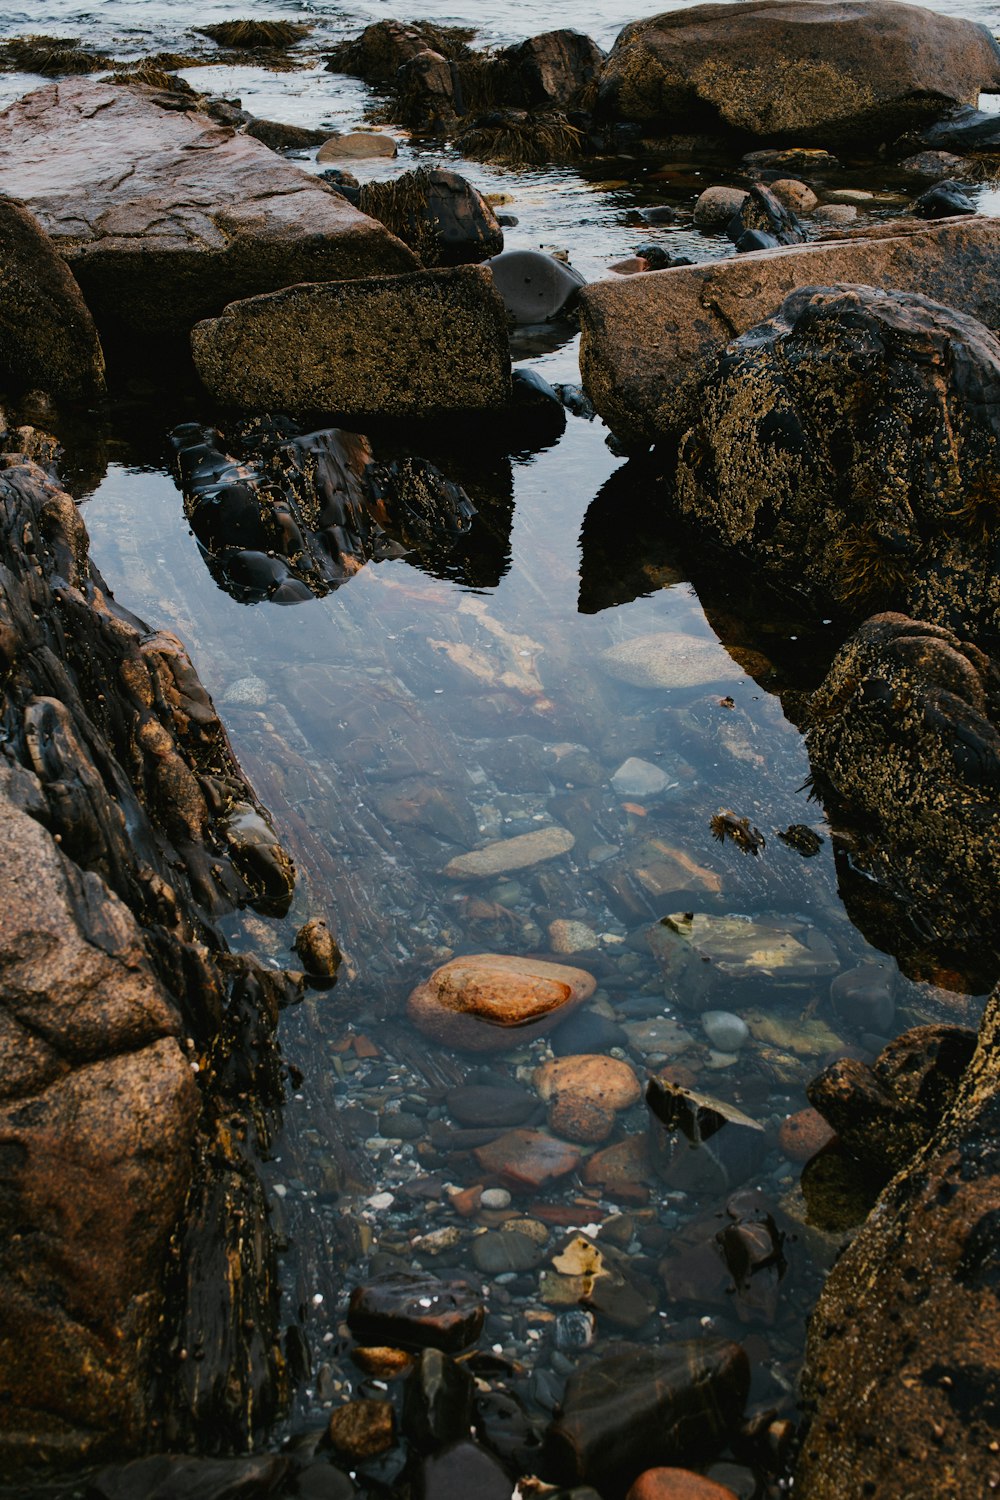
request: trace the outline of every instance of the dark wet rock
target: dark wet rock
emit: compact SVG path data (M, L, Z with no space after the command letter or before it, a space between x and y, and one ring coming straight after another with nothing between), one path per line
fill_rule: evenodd
M745 1180L762 1160L770 1144L761 1124L727 1101L675 1084L668 1076L653 1076L647 1085L646 1102L650 1111L649 1140L659 1175L674 1188L694 1193L722 1191Z
M777 837L785 844L807 858L815 856L823 845L823 838L807 825L801 824L792 824L782 831L778 832Z
M346 197L353 204L357 206L361 185L359 180L354 173L345 168L328 166L319 174L322 180Z
M310 24L296 21L243 19L203 25L193 28L226 49L267 52L286 49L308 36L313 29Z
M895 968L887 964L863 964L839 974L832 982L830 992L833 1009L838 1017L859 1030L884 1035L888 1035L895 1013L894 991L895 987Z
M677 428L690 407L690 389L703 377L703 361L768 318L795 288L845 282L919 293L981 320L988 328L1000 327L1000 298L989 270L1000 250L1000 221L977 218L921 230L894 225L891 237L855 239L783 248L750 258L740 257L635 277L606 279L580 289L581 367L586 393L618 438L643 447Z
M254 411L326 411L353 418L381 414L424 416L458 411L502 409L510 399L510 361L503 304L487 273L478 267L464 266L393 276L314 282L230 303L220 317L196 324L191 336L197 374L215 398L232 408Z
M320 1458L296 1470L293 1494L300 1500L351 1500L357 1493L355 1486L345 1473L335 1467L325 1459Z
M513 1271L518 1272L534 1269L542 1260L542 1251L530 1237L514 1230L499 1232L489 1231L474 1238L471 1247L472 1259L478 1270L490 1275L498 1275Z
M549 108L572 108L584 104L593 93L605 55L593 40L581 32L570 29L560 29L537 35L498 53L497 63L502 73L504 98L513 105L530 110Z
M459 69L440 52L428 48L418 52L401 64L395 75L395 92L391 108L393 118L413 130L436 135L454 127L463 101L463 92Z
M540 1131L520 1129L508 1132L493 1142L477 1148L475 1154L480 1167L486 1172L497 1177L504 1186L515 1193L535 1193L575 1171L580 1162L580 1153L575 1148Z
M28 390L44 390L57 399L88 400L98 397L104 390L104 358L94 323L78 285L55 246L26 207L7 198L0 198L0 378L9 394L18 395Z
M34 462L8 452L0 477L0 601L5 737L0 777L0 813L6 829L2 912L6 1043L0 1077L5 1153L0 1282L4 1470L52 1458L67 1463L127 1453L147 1442L154 1410L162 1441L184 1447L209 1431L213 1442L238 1445L275 1414L285 1380L276 1331L275 1245L257 1172L257 1143L273 1124L282 1085L272 1038L278 1007L298 992L285 976L228 954L212 919L250 900L272 905L264 882L240 874L238 852L227 840L223 809L238 801L268 825L232 754L224 729L178 640L150 629L117 605L91 564L81 513L53 477ZM166 1359L167 1341L199 1348L199 1360ZM292 867L269 831L276 869L284 860L286 905L291 893ZM253 1091L256 1126L245 1118ZM204 1060L193 1072L187 1046Z
M941 116L951 104L976 104L980 91L1000 87L1000 51L986 28L907 5L844 1L820 11L811 3L770 4L763 0L753 4L712 5L663 14L624 27L602 71L596 111L605 119L639 121L650 135L697 129L707 133L732 132L776 143L872 145Z
M746 195L743 202L726 225L726 234L740 252L756 249L767 248L771 245L792 245L804 242L807 236L794 212L762 184L754 184ZM769 245L747 243L747 237L754 234L766 236Z
M996 1455L996 1344L1000 1337L997 1242L1000 1196L996 1166L1000 1112L997 1082L1000 998L995 994L987 1005L976 1053L936 1132L881 1194L878 1206L832 1270L811 1320L804 1381L807 1408L812 1415L796 1468L796 1487L813 1500L833 1500L847 1493L876 1495L909 1492L977 1500L1000 1473ZM891 1444L871 1440L878 1432L893 1434Z
M960 946L968 960L997 964L998 892L997 840L1000 827L1000 731L1000 688L996 668L984 654L949 631L889 613L869 620L843 647L810 704L807 741L814 778L841 829L852 829L852 861L885 892L904 901L924 940Z
M467 1126L495 1126L510 1127L525 1123L539 1112L539 1101L534 1093L515 1084L506 1087L471 1084L452 1089L446 1096L446 1104L450 1114L461 1124Z
M464 156L481 161L514 167L541 166L578 159L587 148L587 139L580 124L561 110L529 110L508 107L495 109L469 118L455 137L455 146Z
M945 178L968 178L975 170L975 164L970 160L946 151L923 151L906 158L899 163L900 170L907 171L919 176L928 177L937 182Z
M469 532L475 511L465 492L423 459L410 458L387 464L376 463L365 437L333 428L303 435L286 419L267 419L235 436L241 458L224 452L222 435L195 423L184 424L172 434L188 517L215 579L241 602L300 603L349 581L363 563L402 555L412 546L431 558L448 551ZM396 788L393 794L403 821L433 823L434 829L454 838L471 824L456 808L449 820L441 806L443 795L433 788Z
M530 1417L519 1399L510 1393L500 1390L487 1390L476 1393L474 1419L476 1433L481 1443L497 1456L514 1476L535 1472L538 1463L542 1440L541 1424Z
M1000 117L993 111L982 111L970 105L950 112L947 117L924 127L916 137L920 144L930 150L980 153L994 153L1000 145Z
M371 1399L350 1401L334 1409L329 1418L327 1436L331 1447L351 1464L373 1458L390 1450L395 1443L395 1408L391 1402Z
M468 1435L472 1422L475 1383L469 1372L438 1349L424 1349L406 1381L402 1425L405 1436L420 1452L431 1452Z
M362 212L381 222L415 251L426 267L476 263L496 256L503 250L503 235L491 206L477 190L457 172L441 167L419 168L392 180L367 182L361 189L357 204Z
M328 137L328 131L260 118L251 118L244 127L244 133L275 151L305 150L321 145Z
M433 1347L449 1352L459 1352L475 1342L482 1327L485 1311L481 1296L464 1282L441 1280L427 1273L400 1272L379 1276L355 1288L351 1296L347 1320L352 1332L362 1342L410 1348Z
M468 1500L473 1495L479 1500L511 1500L512 1482L500 1462L490 1453L473 1441L466 1440L447 1447L423 1459L417 1469L414 1484L415 1500Z
M604 1494L621 1495L644 1469L723 1449L742 1414L749 1386L749 1365L740 1346L718 1340L679 1342L657 1348L640 1347L623 1354L601 1359L573 1376L567 1389L562 1414L550 1428L546 1441L546 1454L558 1482L569 1484L581 1481L593 1483Z
M616 1022L594 1011L581 1010L562 1024L552 1039L552 1049L557 1058L585 1053L608 1052L611 1047L628 1046L628 1035Z
M464 28L435 26L428 22L405 23L393 20L372 23L357 37L339 45L330 55L327 62L327 70L344 72L361 78L370 83L393 83L399 68L421 53L430 50L453 60L469 56L470 32Z
M692 399L677 460L676 501L680 513L720 544L766 570L774 583L859 617L872 610L900 607L941 624L1000 633L1000 584L988 502L980 500L1000 478L1000 343L977 321L917 294L840 285L799 289L771 320L732 342L708 370Z
M489 261L494 283L503 300L510 322L516 326L546 322L563 315L569 310L586 279L572 267L543 252L519 249L507 251Z
M976 1033L958 1027L924 1026L903 1033L885 1047L871 1067L856 1059L846 1057L833 1064L810 1083L807 1092L811 1102L835 1130L843 1147L883 1181L908 1162L931 1137L954 1099L976 1046Z
M952 180L946 180L937 183L917 198L912 205L912 213L921 218L932 219L946 218L976 212L976 204L959 183Z
M144 91L79 79L55 84L20 99L0 117L0 181L5 192L24 201L68 263L101 330L143 338L186 333L197 320L220 312L228 302L296 282L408 271L415 262L411 251L344 200L249 136L219 125L196 110L164 109Z
M284 1483L292 1471L290 1459L279 1455L262 1455L234 1458L197 1457L166 1454L137 1459L125 1464L105 1467L92 1478L87 1487L88 1500L269 1500L283 1493Z
M314 988L327 988L334 982L342 960L342 954L324 919L315 917L308 920L296 933L294 948L302 963L308 979Z

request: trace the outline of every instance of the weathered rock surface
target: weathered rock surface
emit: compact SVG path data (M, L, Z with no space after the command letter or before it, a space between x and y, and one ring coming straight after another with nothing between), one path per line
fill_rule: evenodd
M319 411L354 418L381 414L424 416L464 410L490 410L504 407L511 399L510 361L504 307L487 270L473 265L432 271L305 284L231 303L220 317L197 324L192 333L192 347L199 376L212 395L226 406L255 411Z
M627 1353L600 1359L571 1378L560 1416L549 1430L546 1442L547 1453L559 1481L567 1485L584 1482L617 1494L623 1492L645 1469L720 1450L740 1418L749 1386L749 1368L745 1353L737 1344L709 1339L650 1348L641 1345Z
M232 756L224 731L178 640L150 630L114 603L88 561L86 532L75 505L49 472L25 456L5 453L0 463L0 644L5 735L0 767L0 815L5 853L0 879L0 1132L4 1140L0 1218L0 1393L5 1415L0 1443L3 1471L45 1460L71 1463L146 1445L155 1408L163 1441L246 1442L251 1426L274 1415L283 1377L274 1324L274 1253L245 1110L231 1082L235 1059L253 1034L262 1131L281 1094L271 1038L278 1003L295 993L282 976L228 956L209 918L270 890L252 870L241 876L242 850L229 839L219 811L231 799L252 810L269 835L272 869L282 870L287 903L293 872ZM203 1358L178 1367L165 1353L168 1339L201 1347ZM21 428L16 440L44 455L47 444ZM169 1301L164 1296L168 1245L175 1236ZM197 1077L190 1067L189 1047L205 1058Z
M480 849L456 856L445 867L443 873L449 878L458 880L491 878L499 874L527 868L567 853L574 847L575 837L570 831L553 824L531 832L492 842Z
M1000 576L992 495L1000 480L1000 342L979 322L919 295L860 286L804 287L787 298L774 318L728 345L696 389L677 456L676 503L679 513L721 546L760 567L772 581L825 608L836 607L856 619L875 610L895 609L972 634L1000 635Z
M426 267L472 264L497 256L503 250L503 233L492 208L480 192L458 173L442 167L418 168L395 179L365 183L360 189L358 204L360 211L380 221L415 251Z
M850 143L877 144L942 115L950 106L977 104L979 92L1000 87L1000 49L985 27L909 5L853 0L753 0L749 3L699 6L632 23L621 32L601 74L597 110L604 118L638 121L651 133L731 131L776 143L831 146Z
M795 1489L809 1500L833 1500L847 1494L918 1494L938 1500L977 1500L1000 1482L996 1443L996 1350L1000 1332L996 1225L1000 1219L997 1149L1000 1138L1000 996L994 994L986 1009L976 1052L955 1100L933 1137L886 1187L862 1229L832 1270L811 1320L804 1383L805 1398L813 1413L797 1465ZM892 1442L872 1441L872 1433L892 1434Z
M743 257L594 283L581 290L581 368L588 395L613 432L627 442L646 445L676 426L689 398L689 382L701 375L700 362L775 313L787 295L798 287L846 282L920 293L976 318L991 328L1000 327L1000 296L996 271L1000 263L1000 219L954 221L879 238L849 239L764 251Z
M184 333L199 319L216 314L230 301L297 282L400 272L413 268L415 256L383 227L359 213L345 199L247 135L239 134L196 110L164 109L151 91L74 78L49 86L18 100L0 116L0 190L25 202L68 263L101 330L139 337Z
M56 249L31 213L22 204L0 197L0 380L8 391L15 395L27 390L45 390L58 399L84 400L99 396L104 388L104 358L94 323L78 285Z
M355 1288L351 1295L347 1318L351 1330L359 1340L407 1348L433 1347L448 1352L458 1352L475 1342L483 1325L485 1309L481 1296L465 1282L439 1279L427 1273L401 1272L377 1276Z
M919 929L1000 964L1000 841L1000 680L995 665L978 649L947 630L893 613L869 619L844 645L810 703L807 742L814 777L839 829L852 829L852 860L881 886L902 899Z
M479 1051L506 1050L552 1029L595 991L596 981L584 970L511 955L479 954L456 958L439 968L410 994L406 1009L411 1020L421 1031L443 1044Z

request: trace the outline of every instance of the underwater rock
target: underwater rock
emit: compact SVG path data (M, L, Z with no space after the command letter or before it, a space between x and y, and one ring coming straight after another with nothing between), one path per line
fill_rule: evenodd
M893 994L895 983L895 970L887 964L861 964L834 977L830 990L832 1008L839 1018L859 1030L885 1036L889 1034L895 1013Z
M630 638L601 652L598 659L610 676L632 685L651 689L700 687L711 683L742 680L745 674L719 642L672 631L662 631Z
M599 1103L614 1112L629 1108L641 1098L642 1090L633 1068L625 1061L609 1056L584 1054L558 1058L543 1065L535 1071L533 1082L540 1097L548 1102L564 1091Z
M406 1013L417 1028L441 1044L476 1051L508 1050L552 1029L595 991L597 981L580 969L512 955L477 954L456 958L439 968L411 992Z
M703 376L702 361L768 318L797 287L853 282L919 293L981 320L989 328L1000 327L1000 292L993 275L984 276L982 267L1000 265L1000 219L974 218L928 227L893 225L890 235L789 247L633 277L604 279L580 290L581 369L585 391L602 417L621 441L644 447L677 428L690 406L690 386Z
M308 920L296 933L294 948L303 965L309 982L313 988L328 988L335 982L338 970L342 962L342 954L324 918L313 918Z
M643 1472L628 1490L625 1500L738 1500L732 1490L708 1477L690 1470L673 1467L656 1467Z
M469 1372L440 1350L429 1348L422 1351L415 1367L407 1379L404 1394L402 1429L409 1441L421 1451L432 1451L468 1435L472 1422L475 1383Z
M581 1159L579 1150L541 1131L519 1129L508 1132L494 1141L475 1149L476 1159L483 1171L496 1176L512 1193L536 1193L575 1171Z
M422 1460L417 1469L414 1488L415 1500L465 1500L473 1495L478 1500L512 1500L513 1482L500 1462L484 1448L469 1439L444 1448Z
M868 620L839 651L824 682L810 700L807 742L815 784L842 831L851 830L853 863L881 888L904 901L912 931L900 927L896 945L906 947L920 941L959 947L966 958L995 973L1000 969L1000 854L1000 677L989 657L945 628L887 613Z
M840 285L800 289L786 298L778 315L731 343L702 377L676 458L676 503L679 513L719 545L766 570L768 578L823 608L836 607L858 618L877 609L902 608L924 619L974 632L1000 632L1000 582L988 495L1000 480L1000 344L982 323L916 294Z
M99 329L141 339L186 333L198 319L219 313L228 302L298 282L409 271L416 260L408 248L319 182L250 137L221 126L197 109L163 108L152 91L83 79L58 82L15 101L0 117L0 185L5 193L20 198L38 219L78 281Z
M736 1053L743 1047L749 1038L750 1032L746 1023L740 1016L721 1010L711 1010L701 1013L701 1024L712 1047L724 1053Z
M360 211L380 221L419 255L426 268L476 263L499 255L503 248L503 233L492 208L480 192L456 172L442 167L420 168L384 182L373 181L362 185L357 203Z
M957 1500L980 1500L984 1487L1000 1481L996 1447L996 1349L1000 1334L996 1229L1000 1214L997 1144L1000 1139L1000 996L995 993L987 1005L975 1055L938 1127L910 1163L885 1188L874 1211L832 1269L810 1322L803 1386L809 1421L795 1469L795 1488L813 1500L838 1500L842 1495L915 1493ZM892 1443L872 1442L872 1433L892 1433Z
M104 392L104 358L94 323L79 286L52 241L26 207L5 197L0 200L0 261L3 271L0 293L0 376L8 393L17 395L29 390L44 390L57 399L92 400Z
M191 337L195 367L207 390L225 406L248 411L323 411L354 419L375 415L418 416L504 408L511 400L510 360L504 306L488 272L479 267L460 266L400 275L371 275L350 280L322 280L240 300L231 299L221 315L195 325Z
M834 146L851 143L868 148L945 114L949 106L977 104L980 91L1000 88L1000 49L985 27L909 5L841 0L822 9L804 0L789 0L782 4L715 4L658 15L623 28L601 74L596 110L599 118L639 122L650 135L699 131L758 136L772 143Z
M219 1458L164 1454L136 1459L125 1464L108 1466L98 1472L88 1483L88 1495L94 1500L270 1500L290 1474L293 1465L287 1457L273 1454L230 1458Z
M723 1191L744 1181L765 1157L770 1142L761 1124L727 1101L681 1086L663 1074L649 1078L645 1099L650 1112L648 1137L652 1157L660 1178L676 1189L697 1195Z
M396 1272L376 1276L355 1288L351 1295L347 1316L348 1325L358 1341L406 1349L432 1347L448 1352L460 1352L475 1342L482 1327L485 1311L481 1297L469 1284L459 1280L443 1280L423 1272Z
M662 965L671 995L688 1009L713 1009L706 1002L713 975L742 980L766 979L771 983L795 985L838 972L840 964L827 938L810 924L791 918L749 920L740 916L716 916L710 913L684 912L664 917L648 931L649 944ZM695 988L688 987L686 981L708 965L710 969Z
M444 875L453 880L484 879L526 868L566 854L574 847L576 837L567 830L553 824L528 833L487 844L481 849L453 857L444 868Z
M568 1485L583 1481L614 1493L622 1493L646 1468L722 1450L741 1416L749 1387L749 1366L743 1350L734 1343L710 1339L631 1349L629 1353L599 1359L570 1378L561 1414L547 1432L545 1455L558 1482Z

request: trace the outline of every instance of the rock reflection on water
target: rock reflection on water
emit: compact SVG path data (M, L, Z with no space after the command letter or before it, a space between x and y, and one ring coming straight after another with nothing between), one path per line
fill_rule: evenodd
M871 1057L893 1031L928 1017L968 1021L977 1006L961 995L895 976L891 1018L879 986L868 1015L862 985L834 1004L830 979L864 964L893 964L868 945L843 910L827 829L806 791L806 753L776 694L805 669L786 625L748 620L736 595L719 588L710 606L726 643L720 646L677 555L649 556L623 499L630 481L595 425L571 416L561 444L507 466L515 500L509 573L477 593L397 559L362 568L348 586L301 609L245 608L215 588L198 558L169 477L115 468L84 509L99 566L128 605L182 634L225 717L235 748L301 872L290 920L233 919L231 942L284 961L296 924L327 914L345 958L336 987L284 1015L282 1037L292 1082L284 1133L269 1171L275 1218L285 1237L286 1318L303 1329L312 1357L293 1420L306 1426L349 1392L372 1393L343 1323L347 1289L372 1274L419 1267L488 1288L484 1342L495 1361L491 1377L539 1419L556 1409L571 1371L610 1344L712 1333L740 1340L752 1358L751 1408L792 1412L804 1321L843 1231L811 1224L799 1184L804 1128L780 1133L786 1117L806 1108L805 1084L834 1056ZM403 1015L409 991L457 953L535 954L592 973L597 991L555 1032L484 1058L428 1042ZM535 1178L531 1164L548 1112L534 1075L554 1058L608 1055L726 1123L694 1141L638 1100L610 1113L601 1139L581 1140L580 1111L562 1111L567 1170ZM457 447L449 460L430 454L482 510L499 467ZM504 858L508 841L558 828L532 864ZM757 853L711 834L721 816L761 834ZM373 1481L392 1482L395 1449L360 1468ZM495 845L485 865L464 857Z

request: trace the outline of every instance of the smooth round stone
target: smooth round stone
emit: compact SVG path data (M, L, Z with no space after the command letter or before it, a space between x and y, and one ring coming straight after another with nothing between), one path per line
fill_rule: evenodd
M694 206L694 222L700 228L708 232L723 231L735 214L739 212L747 198L748 194L746 189L726 186L713 186L702 192Z
M817 205L819 200L814 191L805 183L796 179L787 178L775 181L769 184L770 191L783 205L798 214L809 214Z
M492 273L494 284L504 302L508 314L518 326L545 322L560 315L576 295L586 279L573 268L543 251L515 249L506 251L486 262Z
M487 1210L502 1210L508 1208L511 1202L511 1195L506 1189L496 1188L488 1188L481 1193L480 1205Z
M583 1144L597 1144L606 1140L613 1130L615 1121L614 1111L596 1100L566 1092L557 1094L551 1102L548 1115L548 1123L552 1131L563 1139Z
M536 1070L533 1081L540 1097L548 1102L563 1093L594 1102L613 1112L630 1107L641 1097L641 1085L632 1067L626 1062L612 1057L595 1054L583 1054L555 1059Z
M819 206L814 212L813 217L817 222L838 225L853 223L858 217L858 209L854 204L827 203Z
M390 136L374 132L351 132L331 137L319 149L316 159L318 163L353 158L357 159L377 157L396 157L398 149L395 140Z
M488 1231L472 1240L471 1249L472 1258L476 1267L485 1274L492 1275L531 1270L540 1263L542 1253L537 1245L527 1236L516 1231L504 1232Z
M457 958L438 969L411 993L406 1007L409 1018L416 1027L439 1043L474 1051L498 1051L516 1047L552 1029L596 990L596 980L584 970L511 955L479 954Z
M895 983L895 969L875 964L862 964L838 974L831 983L830 992L833 1009L840 1019L859 1029L884 1034L891 1028L895 1013L894 993Z
M616 1022L592 1010L585 1010L575 1014L559 1028L551 1043L554 1054L559 1058L584 1053L604 1053L615 1047L628 1046L628 1035Z
M400 1111L387 1111L379 1115L379 1131L386 1138L408 1141L414 1140L423 1135L425 1128L424 1123L413 1115Z
M635 757L629 757L613 774L610 779L612 788L619 796L634 797L655 797L670 785L670 777L660 768L648 761Z
M523 1124L536 1112L538 1100L530 1091L516 1086L466 1085L450 1090L445 1101L449 1112L461 1125L469 1127L508 1127Z
M738 1500L731 1489L695 1472L684 1469L671 1467L660 1467L647 1470L638 1477L627 1493L626 1500Z
M713 1048L722 1053L736 1053L743 1047L749 1038L749 1028L742 1018L732 1013L720 1010L705 1011L701 1017L701 1023L707 1037Z
M745 674L719 642L674 631L659 631L630 638L601 652L598 658L604 668L613 678L635 686L650 689L695 688L715 683L740 681Z
M596 949L600 943L597 933L584 922L567 919L556 919L547 927L552 951L561 954L568 954Z

